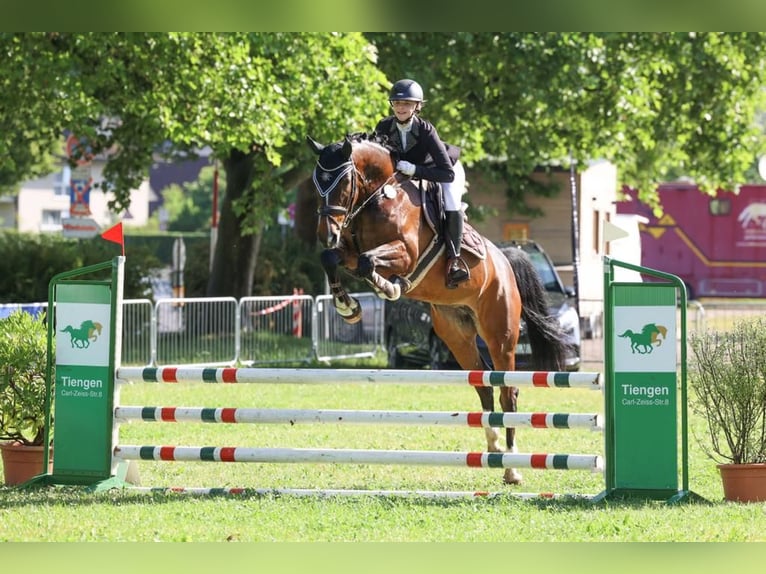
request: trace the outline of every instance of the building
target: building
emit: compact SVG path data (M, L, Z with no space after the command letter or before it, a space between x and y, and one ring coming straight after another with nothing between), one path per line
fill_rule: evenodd
M82 186L78 189L79 193L72 193L72 181L86 172L78 168L72 169L63 160L59 170L40 178L22 182L18 187L16 194L0 198L0 228L32 233L50 233L61 232L68 220L75 218L90 219L103 230L120 220L126 227L146 225L149 217L149 206L155 195L147 179L136 189L132 191L130 208L121 214L113 213L108 207L108 203L114 196L110 193L105 193L99 189L93 189L92 185L103 180L103 170L105 163L104 159L95 158L89 165L92 181L90 190L84 190Z
M603 310L603 254L622 260L635 260L636 243L640 247L636 234L630 234L628 238L610 243L604 235L609 222L620 226L615 220L618 183L616 166L606 161L595 161L573 174L563 169L535 172L532 176L535 180L558 187L560 192L550 197L535 196L527 198L527 204L540 210L544 214L540 217L524 216L512 213L508 209L504 182L489 182L477 172L468 173L470 199L472 203L494 208L498 215L479 222L470 221L477 230L491 240L497 242L528 238L538 241L550 255L564 283L577 288L581 316L588 321L591 315L600 316ZM572 183L576 189L577 253L579 262L575 276L575 251L573 247L573 208Z
M132 190L130 208L122 213L113 213L108 207L108 203L114 196L92 186L103 180L104 158L94 158L88 165L89 173L79 167L72 169L67 163L62 161L58 170L43 177L22 182L18 187L16 194L0 196L0 229L14 229L20 232L41 233L61 233L68 221L73 218L91 219L102 230L121 220L125 227L141 227L146 225L150 217L161 204L161 190L172 184L181 184L196 180L202 167L209 164L209 152L199 159L173 162L168 162L158 159L152 165L148 178L136 189ZM77 186L77 182L87 174L92 180L91 189L83 195L83 185ZM72 180L76 183L75 188L79 193L72 191Z

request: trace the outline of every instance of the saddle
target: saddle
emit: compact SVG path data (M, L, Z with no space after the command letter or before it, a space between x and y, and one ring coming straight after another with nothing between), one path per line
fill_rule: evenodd
M402 184L405 185L411 184L416 186L420 198L425 220L434 233L434 237L420 256L413 272L401 278L405 293L415 287L427 273L445 248L443 224L445 219L442 187L439 183L422 180L411 180ZM469 253L481 261L486 258L486 248L482 236L465 220L461 240L461 251Z

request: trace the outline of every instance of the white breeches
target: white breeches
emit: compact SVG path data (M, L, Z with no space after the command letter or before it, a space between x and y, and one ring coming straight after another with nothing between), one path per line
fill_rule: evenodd
M459 211L462 209L461 202L462 195L465 193L465 172L461 162L458 160L453 166L455 176L452 182L445 182L441 183L443 191L445 208L446 211Z

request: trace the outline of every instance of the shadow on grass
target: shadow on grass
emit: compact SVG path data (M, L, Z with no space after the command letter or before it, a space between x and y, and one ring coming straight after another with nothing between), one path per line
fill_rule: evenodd
M437 491L398 491L334 490L329 491L298 489L215 488L207 489L177 488L118 488L96 492L81 486L37 486L32 488L0 487L0 509L7 509L40 506L79 506L84 507L103 504L134 505L173 503L189 498L200 499L207 498L260 501L275 501L281 499L310 499L318 504L329 503L346 505L367 504L373 500L388 507L458 507L468 505L505 506L509 508L534 506L539 509L556 512L642 509L691 504L715 505L711 502L696 495L672 505L665 500L648 499L633 497L596 500L590 496L567 495L556 496L544 495L520 495L512 492L482 493L441 493Z

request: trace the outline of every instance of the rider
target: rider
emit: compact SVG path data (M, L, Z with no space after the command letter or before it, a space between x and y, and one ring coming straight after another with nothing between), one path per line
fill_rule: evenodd
M470 275L466 263L460 256L464 217L461 208L461 197L465 190L465 173L458 159L460 150L454 146L448 146L439 138L436 128L429 122L418 115L425 101L421 85L410 79L402 79L393 84L388 98L394 114L381 120L375 128L375 133L387 136L390 143L396 147L399 153L396 169L405 175L441 183L444 197L446 245L448 258L446 274L446 287L452 289L468 279Z

